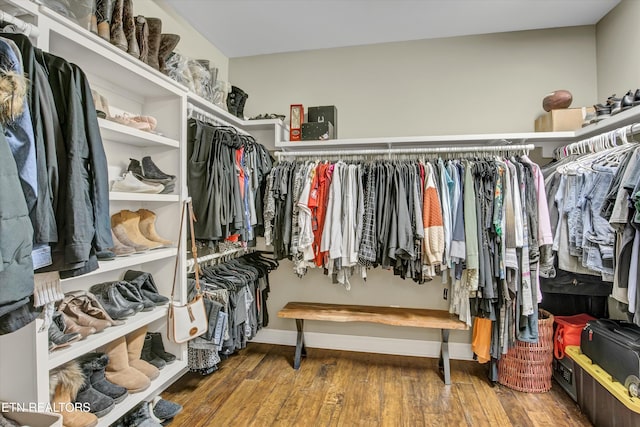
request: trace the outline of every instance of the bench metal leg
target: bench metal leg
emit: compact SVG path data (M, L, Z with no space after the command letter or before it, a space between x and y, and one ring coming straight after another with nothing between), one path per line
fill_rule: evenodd
M294 359L294 369L299 369L301 361L301 357L306 357L307 353L306 354L306 349L304 344L303 325L303 319L296 319L297 334L297 338L295 354Z
M442 337L441 348L441 352L439 362L439 364L443 371L444 377L444 381L446 385L451 385L450 372L450 364L448 344L449 334L449 329L442 329L441 332Z

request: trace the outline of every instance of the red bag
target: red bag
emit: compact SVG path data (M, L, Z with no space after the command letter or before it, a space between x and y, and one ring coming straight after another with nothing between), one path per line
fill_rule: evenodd
M581 338L581 333L588 321L596 319L588 314L579 314L572 316L555 316L555 322L557 325L554 340L554 354L557 360L564 358L566 346L580 346Z

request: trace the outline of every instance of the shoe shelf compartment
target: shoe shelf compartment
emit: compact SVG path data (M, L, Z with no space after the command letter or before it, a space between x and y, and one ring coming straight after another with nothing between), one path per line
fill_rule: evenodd
M123 325L107 327L104 331L94 334L88 336L84 339L73 343L68 347L53 351L49 353L49 370L68 362L96 349L116 339L166 316L167 314L167 305L164 305L147 312L140 312L133 316L124 319L125 323Z
M118 192L109 192L109 201L127 201L150 202L179 202L179 195L175 194L154 194L140 193Z
M108 74L111 80L132 88L137 92L143 92L150 96L165 96L169 94L180 95L187 91L185 87L144 63L116 47L107 41L89 31L67 18L41 5L40 12L44 19L38 23L48 28L48 51L78 65L89 75L99 75Z
M584 127L576 131L575 132L575 138L576 142L604 132L635 123L640 121L640 106L635 106L610 117Z
M115 408L109 413L98 419L98 426L109 426L116 422L121 417L143 401L147 401L159 394L165 389L188 371L187 362L182 360L178 360L168 365L160 371L159 377L151 381L150 387L141 392L130 394L121 402L115 405Z
M143 147L165 146L171 148L179 148L180 144L178 140L153 133L136 129L113 121L99 118L98 121L103 139L136 146Z
M178 255L177 248L164 248L160 249L154 249L141 254L135 254L124 257L117 257L116 259L107 261L100 261L98 269L84 275L72 278L64 279L62 281L64 287L66 288L65 282L66 283L83 280L82 279L107 272L127 269L138 265L165 259L172 258Z

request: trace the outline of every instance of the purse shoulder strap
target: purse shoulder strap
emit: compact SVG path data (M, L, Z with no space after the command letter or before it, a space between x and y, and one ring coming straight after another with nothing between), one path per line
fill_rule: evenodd
M192 254L194 262L194 268L196 284L196 289L197 295L201 295L201 289L199 279L199 265L197 262L197 250L195 242L193 222L195 218L194 217L191 198L185 200L182 207L179 231L178 244L178 256L176 256L176 261L174 271L174 275L171 296L171 302L173 302L174 298L178 267L179 258L184 220L185 212L188 205L189 214L190 230L192 245Z

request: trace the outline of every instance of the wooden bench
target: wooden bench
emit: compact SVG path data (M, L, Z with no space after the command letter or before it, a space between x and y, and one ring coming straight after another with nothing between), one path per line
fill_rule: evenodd
M425 328L440 329L442 338L439 365L443 371L445 384L450 385L450 370L448 346L449 330L467 330L468 326L444 310L438 310L411 308L332 304L305 302L289 302L278 313L278 317L296 319L297 339L293 368L299 369L302 355L306 357L306 350L304 341L303 328L304 320L315 320L339 322L363 322L378 323L399 326L405 326Z

